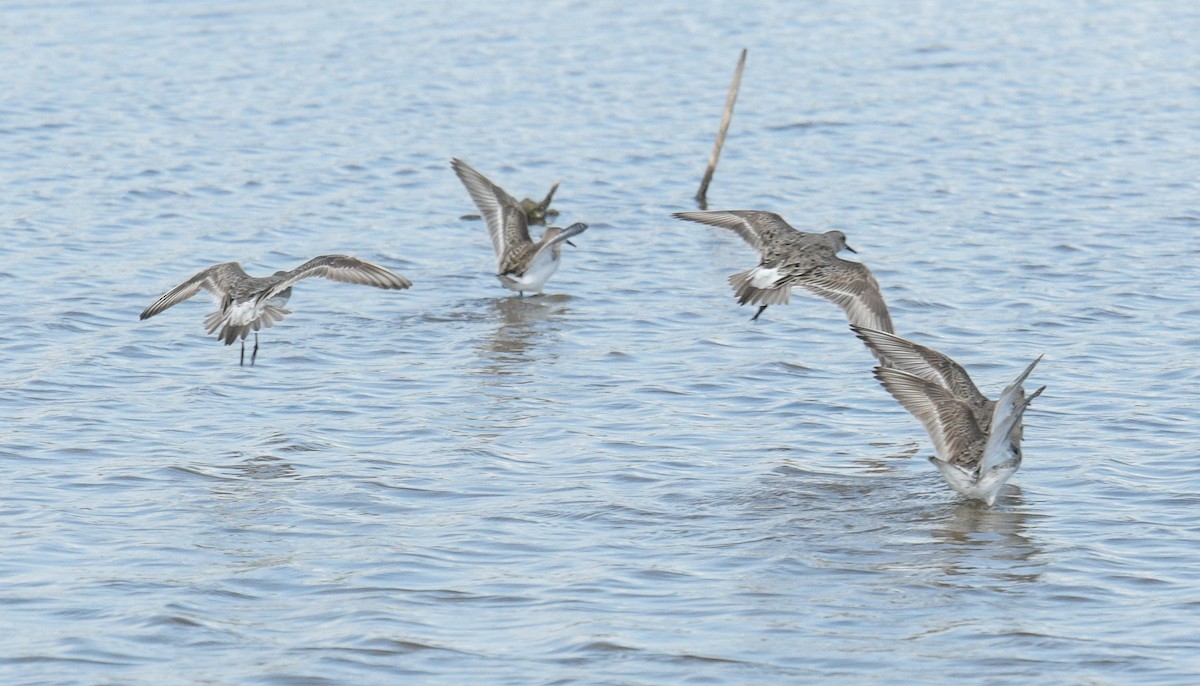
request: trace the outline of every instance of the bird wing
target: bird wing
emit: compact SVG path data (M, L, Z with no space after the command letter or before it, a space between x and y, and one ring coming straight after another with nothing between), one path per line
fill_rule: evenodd
M1023 383L1041 359L1040 355L1012 382L1005 388L996 402L989 429L989 434L980 469L981 474L1012 457L1020 443L1021 420L1025 410L1034 399L1042 393L1044 386L1028 396L1024 396Z
M538 260L540 255L558 245L583 232L588 228L586 224L577 222L566 228L550 239L541 244L536 251L530 261L532 263Z
M794 283L837 304L844 311L852 326L860 326L891 333L893 327L888 310L877 282L865 264L840 259L835 256L829 264L818 264L795 279Z
M726 211L680 212L672 215L676 218L733 230L748 243L761 253L771 244L791 232L802 235L803 233L793 228L777 214L768 212L744 210Z
M464 162L456 158L451 160L451 165L470 195L486 222L499 263L504 263L507 253L515 247L531 243L525 212L514 198Z
M1010 463L1015 467L1021 463L1020 444L1021 440L1023 414L1034 398L1038 397L1045 389L1044 385L1026 398L1018 400L1002 417L999 411L993 417L993 421L980 463L979 472L982 475L997 467ZM996 417L1001 417L997 422Z
M944 461L961 465L965 458L970 458L969 449L984 438L969 405L941 386L910 373L894 368L876 367L874 375L902 406L922 423L934 444L938 456Z
M257 298L259 302L272 298L303 279L313 277L323 277L334 281L371 286L384 289L408 289L412 284L409 280L382 267L350 256L340 255L325 255L313 258L283 276L280 281L262 292Z
M227 277L249 277L236 261L211 266L201 271L161 296L140 314L140 319L144 320L194 296L202 289L214 294L221 300L228 297L227 285L229 281Z
M937 351L884 331L852 324L851 328L883 364L909 373L941 386L949 391L955 396L963 399L976 408L982 407L988 403L987 399L977 388L965 370L951 358Z

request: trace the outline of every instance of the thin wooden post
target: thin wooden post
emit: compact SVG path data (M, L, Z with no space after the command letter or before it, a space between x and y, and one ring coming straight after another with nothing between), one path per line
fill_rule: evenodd
M706 193L716 168L724 142L731 120L738 93L747 55L747 49L743 49L735 71L734 77L729 89L723 116L712 153L700 187L695 197L701 209L707 209Z

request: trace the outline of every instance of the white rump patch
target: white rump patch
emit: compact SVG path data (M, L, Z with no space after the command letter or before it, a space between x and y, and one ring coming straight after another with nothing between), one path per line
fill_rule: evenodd
M225 321L228 325L239 326L244 326L252 323L260 316L260 309L252 299L245 301L232 303L226 311Z
M769 289L774 287L780 277L780 271L776 268L764 268L760 267L754 269L750 275L749 285L757 289Z

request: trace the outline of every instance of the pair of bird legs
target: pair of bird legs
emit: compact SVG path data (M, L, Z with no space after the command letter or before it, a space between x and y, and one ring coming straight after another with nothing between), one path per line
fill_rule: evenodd
M254 366L257 353L259 348L259 344L257 332L255 332L255 343L252 351L251 366ZM241 342L241 353L239 366L244 366L245 346L245 339L243 338Z

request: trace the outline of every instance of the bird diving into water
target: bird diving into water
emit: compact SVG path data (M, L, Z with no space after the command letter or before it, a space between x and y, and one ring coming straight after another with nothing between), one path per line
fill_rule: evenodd
M558 268L561 261L562 242L574 246L569 239L585 231L588 225L577 222L566 228L548 227L540 240L534 243L528 231L529 219L521 204L501 188L461 160L454 158L451 165L470 195L486 222L498 262L497 277L504 287L517 292L522 296L528 291L540 294L545 284Z
M289 271L278 271L270 277L253 277L247 274L237 262L222 263L206 268L166 293L143 311L139 318L145 320L205 290L214 295L220 308L205 317L206 333L211 334L221 327L218 337L228 346L238 339L242 340L240 364L244 366L245 339L252 330L255 335L255 344L252 352L251 365L255 363L258 347L258 330L272 326L292 312L284 308L290 298L293 284L310 277L323 277L331 280L386 289L407 289L412 285L409 280L377 265L346 255L326 255L316 257Z
M1033 400L1045 390L1043 386L1027 396L1022 385L1042 357L1037 358L1005 388L997 400L990 400L981 393L961 366L945 354L888 333L852 325L855 333L882 362L875 369L875 376L895 399L922 423L934 444L936 455L929 458L952 488L963 496L993 505L1001 488L1018 469L1022 461L1023 414Z

